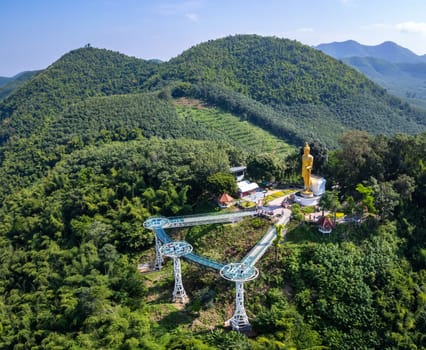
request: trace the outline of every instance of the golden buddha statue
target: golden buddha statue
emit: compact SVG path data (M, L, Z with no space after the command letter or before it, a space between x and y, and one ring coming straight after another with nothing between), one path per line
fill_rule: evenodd
M307 196L312 196L313 194L311 190L310 191L311 181L311 175L313 164L313 157L310 153L310 148L308 144L309 143L305 143L304 149L304 153L302 157L302 175L304 182L304 190L301 194Z

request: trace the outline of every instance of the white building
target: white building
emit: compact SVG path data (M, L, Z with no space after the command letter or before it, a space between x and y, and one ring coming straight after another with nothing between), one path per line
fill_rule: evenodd
M259 187L257 183L251 182L247 180L245 180L237 182L240 197L244 197L256 192Z

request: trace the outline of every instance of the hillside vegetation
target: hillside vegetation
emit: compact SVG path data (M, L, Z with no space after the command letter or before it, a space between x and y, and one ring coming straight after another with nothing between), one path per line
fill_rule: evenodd
M141 60L110 51L91 48L83 48L70 52L16 91L0 105L1 126L0 139L1 144L40 132L47 124L56 119L65 106L90 97L133 93L156 89L171 89L174 94L195 95L251 121L257 125L292 143L299 143L308 137L317 138L332 146L337 146L336 140L342 131L355 128L367 130L375 133L418 132L425 129L425 115L413 110L399 100L387 95L384 90L346 66L315 50L296 42L282 39L253 36L229 37L197 45L168 62L161 63ZM223 96L228 96L224 102Z
M116 141L126 141L156 136L163 138L187 138L221 140L220 135L216 135L212 132L199 126L190 118L180 117L170 103L153 95L133 94L91 97L64 108L62 112L57 112L55 119L46 124L43 130L27 138L23 138L3 148L6 150L0 171L0 175L4 182L0 190L0 198L18 188L23 187L47 173L50 168L65 155L90 145L99 145Z
M304 348L325 346L333 349L378 348L421 348L425 346L426 319L424 234L426 194L424 190L425 172L423 163L426 134L412 137L373 138L362 133L348 135L329 167L329 181L338 181L342 186L341 195L349 202L349 195L357 195L352 186L362 180L371 191L376 214L363 223L342 226L330 236L320 236L316 228L294 223L288 243L271 249L260 263L260 278L246 284L246 307L256 334L254 339L220 329L222 322L231 316L234 299L232 284L195 266L184 265L184 281L192 302L181 311L168 303L173 284L170 264L163 274L144 278L135 269L138 256L146 253L153 243L152 232L144 229L142 223L150 215L174 215L188 212L195 200L205 189L205 179L211 174L226 171L231 161L239 156L239 150L213 141L147 139L90 146L66 156L39 182L8 197L0 210L0 242L2 249L0 292L4 295L0 302L1 330L0 347L11 348L23 344L27 347L51 348L58 347L95 349L105 347L113 349L137 348L156 349L203 347L207 349L227 349L234 346L243 349L262 349L270 347ZM241 256L266 229L265 222L255 219L236 227L216 225L191 228L184 234L197 250L217 259L231 261Z
M38 74L27 84L18 89L0 104L0 113L2 124L0 139L1 145L9 140L23 137L27 137L33 133L38 133L52 120L56 119L58 113L72 103L83 100L89 97L131 93L140 91L140 84L150 75L156 64L127 56L112 51L89 48L85 48L72 51Z
M0 105L0 349L248 349L421 349L426 347L425 227L426 139L424 116L337 60L293 41L244 34L199 44L168 62L144 61L110 51L86 47L70 52L12 92ZM197 266L182 263L183 279L192 302L182 307L170 304L173 277L171 261L165 261L165 270L143 276L135 269L139 261L153 261L154 235L142 225L150 216L177 216L217 209L214 199L224 191L236 197L236 180L229 172L230 166L247 165L247 175L253 180L300 186L300 147L307 139L311 145L315 173L326 177L329 188L321 202L321 209L344 212L351 219L328 236L320 236L315 226L305 222L301 209L295 206L285 242L276 241L258 264L259 278L246 284L246 307L253 329L252 337L225 329L222 322L230 318L236 298L233 284ZM189 240L197 251L224 262L238 261L271 224L260 217L229 225L210 225L170 231L172 238ZM182 104L191 98L195 105Z

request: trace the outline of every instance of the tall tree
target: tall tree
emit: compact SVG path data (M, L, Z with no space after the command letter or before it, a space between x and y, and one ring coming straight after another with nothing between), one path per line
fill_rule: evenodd
M223 193L227 193L233 195L237 193L238 189L237 182L233 174L229 173L219 172L209 176L207 179L207 188L211 194L215 195L215 196L219 195Z
M257 181L272 181L272 182L280 180L283 178L284 169L284 165L282 160L276 159L273 155L269 154L260 154L250 157L247 164L247 172L249 176L253 179Z

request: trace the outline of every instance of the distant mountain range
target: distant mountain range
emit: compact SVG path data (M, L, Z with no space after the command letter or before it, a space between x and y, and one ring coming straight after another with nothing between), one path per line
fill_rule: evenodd
M36 71L30 71L22 72L12 77L0 77L0 100L3 99L13 92L14 90L24 83L29 80L35 75L39 72L38 70Z
M371 79L385 88L391 93L405 99L412 104L426 109L426 55L417 55L408 49L400 46L393 42L388 41L378 45L372 46L363 45L353 40L318 45L315 48L337 59L339 59L361 72Z
M322 44L314 47L335 58L339 59L351 57L372 57L395 63L426 63L426 55L417 55L408 49L400 46L393 42L387 41L377 45L370 46L361 44L353 40L349 40L342 42L337 42Z

